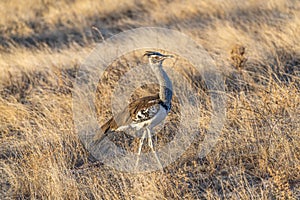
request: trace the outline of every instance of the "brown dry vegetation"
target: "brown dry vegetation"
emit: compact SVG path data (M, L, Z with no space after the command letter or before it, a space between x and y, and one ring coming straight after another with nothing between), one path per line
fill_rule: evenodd
M300 0L269 0L262 3L258 0L240 1L184 1L152 0L148 1L120 0L105 1L83 0L72 0L56 1L52 0L14 1L2 0L0 4L0 173L0 199L183 199L300 199L300 193L300 63ZM75 132L72 116L72 82L81 63L101 39L91 26L98 27L105 39L124 30L146 26L158 26L178 30L188 35L203 46L215 60L225 78L227 102L227 119L217 144L205 158L197 158L197 147L201 141L196 141L180 159L168 166L163 171L135 174L121 172L89 159L89 152L84 149ZM107 99L115 82L113 74L107 73L107 82L100 91ZM111 115L108 105L104 105L98 120L102 123ZM200 86L201 82L192 73L189 77L195 86ZM209 112L209 107L203 106L203 113ZM201 132L205 132L205 122L200 122L203 126ZM122 61L119 66L127 66Z

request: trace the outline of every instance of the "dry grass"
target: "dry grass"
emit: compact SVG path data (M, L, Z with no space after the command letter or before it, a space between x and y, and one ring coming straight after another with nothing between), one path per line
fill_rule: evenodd
M271 0L261 3L257 0L242 2L233 0L225 1L184 1L129 1L66 0L62 1L41 0L27 1L5 1L0 2L0 102L0 199L152 199L254 199L300 199L300 193L300 71L300 2L295 0ZM214 59L226 78L227 118L218 143L206 157L198 158L196 152L202 137L193 143L180 159L165 168L164 172L156 172L140 174L123 173L89 159L89 154L78 139L74 129L72 107L72 82L81 63L101 38L92 30L92 26L98 27L105 38L121 31L143 26L159 26L180 30L202 44ZM113 71L106 73L106 81L101 87L101 95L108 99L111 90L122 73ZM108 104L100 107L99 122L103 123L111 114ZM185 75L196 86L203 88L199 79L193 72L185 71ZM203 119L211 108L205 104L210 100L204 94ZM126 60L116 61L115 66L124 66L122 70L126 69ZM203 120L201 131L204 135L207 128ZM175 118L169 118L169 126ZM131 64L137 59L132 56Z

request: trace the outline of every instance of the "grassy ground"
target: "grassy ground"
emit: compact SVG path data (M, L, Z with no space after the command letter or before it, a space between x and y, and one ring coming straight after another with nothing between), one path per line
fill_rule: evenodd
M0 193L1 199L144 199L228 199L300 199L300 118L300 12L300 2L296 0L269 0L262 3L258 0L240 1L173 1L135 1L131 0L119 1L70 0L58 1L44 0L22 1L4 1L0 2L0 171ZM227 102L227 119L217 144L205 158L197 158L197 148L202 139L196 140L180 159L165 168L164 172L157 172L134 174L121 172L89 159L89 152L84 149L75 132L73 121L72 104L72 82L81 63L102 38L91 27L98 27L105 38L128 29L146 26L156 26L169 28L181 31L200 43L214 59L225 79ZM116 82L113 69L104 84L99 84L101 95L108 99ZM108 104L98 108L100 124L106 121L111 114ZM191 72L188 77L195 86L201 86L201 81ZM116 61L115 65L126 67L126 61ZM207 128L204 121L200 121L202 134ZM203 113L209 113L209 106L203 106ZM172 123L173 118L167 118L168 122Z

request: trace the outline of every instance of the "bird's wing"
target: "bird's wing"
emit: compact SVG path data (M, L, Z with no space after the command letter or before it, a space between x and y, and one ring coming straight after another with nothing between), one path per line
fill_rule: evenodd
M149 96L138 99L132 102L121 112L107 121L101 128L103 134L97 134L94 139L95 140L102 140L106 135L109 131L113 131L117 129L122 126L126 126L132 123L133 122L140 122L151 119L159 110L159 105L161 101L158 94L154 96Z
M162 103L158 95L154 96L150 96L144 97L133 102L128 107L130 111L131 121L130 123L133 122L139 123L150 119L159 111L159 104Z

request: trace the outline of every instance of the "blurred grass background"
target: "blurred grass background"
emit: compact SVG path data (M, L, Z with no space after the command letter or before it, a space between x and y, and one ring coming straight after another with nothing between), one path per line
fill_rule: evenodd
M153 0L147 1L125 0L100 1L86 0L35 0L31 1L3 0L0 4L0 174L0 199L183 199L300 199L300 140L299 136L300 124L300 4L299 0L269 0L262 2L257 0L241 1L209 1ZM197 142L179 159L162 172L135 174L122 173L89 159L89 153L84 149L75 132L72 117L72 82L81 63L102 38L91 27L97 27L105 38L129 29L147 26L157 26L178 30L188 35L203 46L215 60L225 78L227 101L227 119L218 143L206 157L201 159L197 157ZM114 71L107 74L107 81L100 93L108 98L114 83ZM106 104L102 121L103 123L111 114ZM190 80L197 86L203 84L191 73ZM114 64L126 67L126 61ZM210 112L208 108L202 112Z

